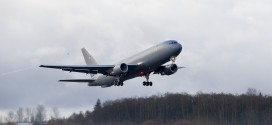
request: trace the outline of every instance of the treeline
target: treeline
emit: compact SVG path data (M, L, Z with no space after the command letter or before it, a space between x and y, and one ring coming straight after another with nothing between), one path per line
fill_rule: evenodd
M42 125L46 124L48 119L47 116L47 109L42 105L37 105L37 107L33 108L23 108L21 107L19 108L15 111L10 111L8 112L6 117L0 117L0 125L6 123L4 124L10 125L14 125L18 123L31 123L35 125ZM59 108L54 107L50 112L51 112L51 120L55 120L60 118L60 113L58 109Z
M68 119L62 120L52 120L47 123L50 124L90 125L98 124L103 125L122 125L129 124L134 125L138 124L147 125L169 124L188 125L271 125L272 121L272 97L258 93L253 89L249 89L247 93L242 95L224 94L223 93L219 94L213 93L207 94L203 93L199 93L195 95L190 95L186 93L168 93L161 95L156 95L149 97L126 98L112 101L106 101L102 104L98 99L93 111L89 111L72 114Z

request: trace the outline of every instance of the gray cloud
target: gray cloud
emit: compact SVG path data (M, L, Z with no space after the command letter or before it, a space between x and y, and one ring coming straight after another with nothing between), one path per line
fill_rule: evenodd
M146 96L159 93L170 92L183 92L196 93L196 91L242 93L248 88L253 87L267 94L271 94L271 82L272 44L271 40L272 22L271 14L272 8L272 2L267 0L259 1L252 0L244 1L232 0L228 1L208 0L204 1L196 0L187 1L179 0L166 1L162 0L129 1L125 0L115 1L102 0L54 1L50 0L44 1L26 0L20 1L11 0L7 1L0 1L0 59L0 75L0 110L15 109L20 106L25 107L41 104L53 107L60 107L67 110L72 109L85 109L94 104L97 98L104 100L135 96ZM175 39L183 43L183 50L176 63L188 67L169 77L163 77L156 75L150 77L156 86L150 87L144 87L140 84L145 78L137 78L126 82L125 87L114 87L103 89L96 87L89 87L85 84L57 83L57 79L74 78L89 78L86 74L69 73L51 69L42 69L37 66L41 64L85 64L79 48L86 47L101 64L111 64L167 39Z

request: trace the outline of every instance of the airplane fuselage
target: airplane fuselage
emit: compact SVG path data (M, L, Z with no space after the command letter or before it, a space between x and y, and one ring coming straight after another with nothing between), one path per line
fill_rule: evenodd
M137 68L127 70L130 71L123 75L121 75L119 79L113 76L108 75L98 74L95 75L91 78L95 81L93 82L89 82L89 86L104 86L106 87L114 85L115 82L119 81L123 82L130 79L141 76L146 76L144 75L149 74L153 71L157 69L162 65L168 62L173 58L177 57L180 53L182 49L182 45L176 41L174 40L169 40L157 45L156 45L141 52L122 61L120 61L120 63L133 64L138 64Z

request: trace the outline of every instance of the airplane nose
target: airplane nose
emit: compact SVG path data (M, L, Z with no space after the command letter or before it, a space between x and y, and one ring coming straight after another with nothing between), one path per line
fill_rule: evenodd
M177 46L176 49L176 56L179 55L182 50L182 46L179 42L176 46Z
M178 48L180 49L180 52L182 50L182 46L179 42L178 44Z

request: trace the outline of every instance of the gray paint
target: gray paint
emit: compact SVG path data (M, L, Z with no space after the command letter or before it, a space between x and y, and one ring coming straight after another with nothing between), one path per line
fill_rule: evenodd
M84 49L82 49L83 55L85 60L87 64L87 66L81 66L72 65L74 66L67 65L69 66L47 65L41 65L40 67L61 69L67 71L74 72L93 73L95 72L92 71L97 70L98 73L102 73L93 76L88 85L91 86L98 86L107 87L112 86L117 80L118 82L117 77L120 77L119 80L121 82L137 77L142 76L144 76L139 74L139 72L144 72L149 78L149 74L157 69L161 66L171 60L169 59L174 56L177 57L180 53L182 49L182 45L176 41L174 40L169 40L161 43L145 50L141 52L122 61L115 65L89 65L91 64L95 64L96 62L92 56ZM127 64L129 69L128 70L125 75L117 76L112 76L107 74L107 73L112 71L114 67L119 65L121 64L123 63ZM80 79L76 80L72 79L70 80L61 80L59 81L70 82L88 82L88 80L84 79ZM87 58L90 57L92 58Z

